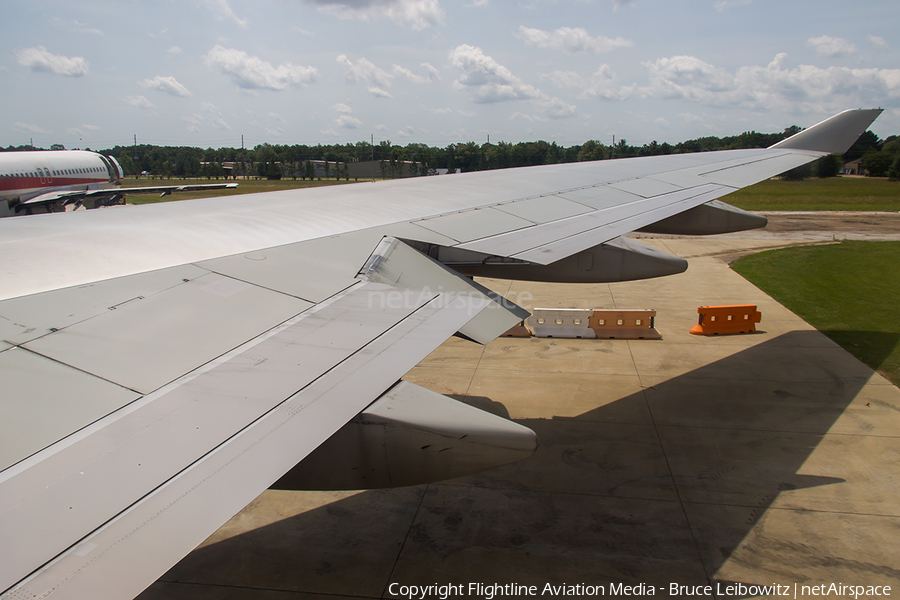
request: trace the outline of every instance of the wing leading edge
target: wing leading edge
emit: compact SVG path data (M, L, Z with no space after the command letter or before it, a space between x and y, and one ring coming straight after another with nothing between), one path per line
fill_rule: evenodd
M771 148L552 166L302 191L0 221L0 249L8 259L0 276L0 371L4 394L0 426L41 429L41 436L0 435L0 530L12 541L0 550L1 597L114 598L134 596L231 516L357 416L363 424L401 413L401 403L429 402L426 393L393 386L402 375L453 333L485 344L525 315L522 310L459 274L489 266L502 276L595 281L615 270L622 279L684 270L684 260L647 253L623 233L665 222L667 227L692 227L724 208L711 202L736 189L850 145L880 111L846 111ZM499 428L497 436L523 436L518 443L502 444L504 456L534 449L527 434ZM722 222L755 223L739 211ZM408 481L394 470L385 481Z

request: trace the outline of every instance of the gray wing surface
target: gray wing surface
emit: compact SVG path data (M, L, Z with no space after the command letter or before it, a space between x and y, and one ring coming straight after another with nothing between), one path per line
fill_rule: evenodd
M5 260L0 277L0 545L0 588L3 598L130 598L140 591L395 384L407 371L454 333L485 344L528 314L420 251L424 244L543 266L710 202L732 191L822 156L850 145L880 111L848 111L801 133L806 139L772 148L549 166L61 214L28 216L0 221L0 245Z

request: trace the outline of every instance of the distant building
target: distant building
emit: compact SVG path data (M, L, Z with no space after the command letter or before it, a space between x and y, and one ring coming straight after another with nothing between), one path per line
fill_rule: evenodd
M846 175L859 175L863 174L860 164L861 160L857 160L845 163L841 171L841 174Z
M395 172L391 171L390 163L387 161L362 161L358 162L348 163L351 178L356 179L384 179L405 178L419 176L418 169L419 164L411 161L403 161L398 163ZM384 166L384 172L381 171Z

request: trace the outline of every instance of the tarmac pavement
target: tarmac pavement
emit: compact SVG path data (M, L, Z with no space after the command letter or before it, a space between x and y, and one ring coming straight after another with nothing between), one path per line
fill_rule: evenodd
M477 475L409 488L352 492L266 491L140 596L141 600L195 598L296 600L395 597L401 586L464 584L462 597L487 598L468 584L536 586L538 596L547 584L601 586L609 596L612 584L640 585L632 590L670 595L672 583L723 589L732 583L789 586L831 584L900 587L900 390L730 269L725 260L750 250L812 241L789 233L641 240L690 261L687 273L655 280L595 285L569 285L483 280L490 287L529 307L654 308L662 340L618 340L501 338L485 347L452 338L407 374L407 380L513 419L537 431L540 446L532 458ZM689 335L700 305L756 304L763 315L756 334L715 337ZM718 597L758 596L758 590L735 587Z

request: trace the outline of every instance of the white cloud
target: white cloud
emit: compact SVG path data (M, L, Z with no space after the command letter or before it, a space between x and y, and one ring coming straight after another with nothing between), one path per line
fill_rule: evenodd
M170 55L174 55L181 54L182 52L181 48L177 46L171 46L166 52Z
M90 26L77 20L68 21L64 21L55 16L53 20L58 26L68 31L78 33L92 35L104 35L103 31L99 29Z
M221 130L230 130L233 128L226 122L225 122L221 113L214 104L207 102L202 102L201 107L202 113L195 113L181 118L188 123L188 130L192 132L196 132L201 130L201 126L205 124Z
M642 63L648 68L650 80L650 96L666 98L685 98L691 100L698 100L716 96L736 90L736 82L734 76L723 70L692 56L675 56L668 58L661 58L654 62Z
M753 0L720 0L714 4L716 11L721 12L736 6L745 6L751 4Z
M378 67L366 58L360 58L355 64L346 55L342 54L336 57L336 61L341 65L344 71L346 80L351 83L362 82L366 84L368 91L377 97L386 98L394 97L384 88L390 87L395 79L402 79L417 83L425 83L440 79L436 69L428 63L422 63L429 75L425 76L417 75L407 68L394 64L390 73Z
M21 122L17 122L13 124L13 129L17 131L46 134L52 133L52 131L46 130L36 125Z
M388 92L376 86L371 86L366 89L373 95L380 98L393 98L393 96Z
M223 73L230 76L240 88L247 90L267 89L276 91L308 84L318 79L318 71L313 67L296 66L288 63L275 67L270 63L239 50L226 48L220 45L215 45L204 59L208 66L220 69Z
M410 69L394 64L393 67L393 77L400 79L405 79L417 83L424 83L432 80L430 78L417 75L413 73Z
M352 18L366 20L370 18L388 18L398 24L410 24L415 30L421 30L427 27L440 25L443 20L443 11L438 0L305 0L309 3L316 5L322 10L336 15L341 18Z
M701 123L705 122L705 118L695 114L691 113L679 113L678 116L682 118L685 123Z
M130 105L140 108L147 109L156 108L156 106L145 97L142 95L137 95L133 96L127 96L122 100Z
M574 117L578 114L575 106L564 101L556 97L554 97L547 100L539 102L538 105L542 110L544 115L551 119L561 119Z
M733 74L691 56L677 56L646 63L650 80L649 86L636 90L641 96L648 97L684 99L706 105L717 106L740 107L752 110L769 110L776 109L794 112L830 112L851 106L893 105L900 102L900 69L854 69L843 67L820 68L812 65L802 65L792 69L784 67L788 55L780 53L766 66L742 66Z
M353 83L361 81L370 85L382 87L390 87L392 75L379 68L366 58L359 59L355 64L344 54L337 56L336 61L343 67L347 81Z
M336 121L339 127L350 129L356 129L362 126L362 122L358 119L349 115L345 114L337 118Z
M228 0L197 0L198 4L207 8L213 13L216 19L220 20L227 19L231 20L241 27L248 27L248 20L239 18L233 11L229 4Z
M507 69L485 54L480 48L464 44L458 46L451 51L450 58L452 65L463 73L461 77L453 82L454 88L460 91L469 91L477 103L491 103L511 100L540 99L544 95L533 86L524 83Z
M174 96L185 97L190 97L193 95L185 86L180 83L172 76L157 76L152 79L146 79L138 83L143 87L147 89L155 89Z
M585 77L574 71L556 71L549 75L549 79L558 87L576 90L578 98L588 98L610 100L622 100L634 96L637 85L623 86L618 77L607 64L602 64L592 75Z
M831 58L836 57L848 56L856 53L856 49L854 45L847 40L842 38L836 38L825 35L817 37L809 38L807 42L807 46L812 47L818 55Z
M441 79L438 69L426 62L421 64L420 66L424 67L428 74L428 78L432 81L440 81Z
M887 42L882 38L878 36L870 35L869 34L868 38L871 43L876 47L880 49L885 50L889 49Z
M43 45L14 51L19 64L30 68L34 71L46 72L73 77L79 77L88 74L88 63L84 58L79 56L73 57L51 54Z
M352 108L345 104L341 103L336 103L332 108L343 114L348 114L352 113Z
M666 119L662 117L659 117L653 121L654 124L664 129L665 129L669 128L670 124Z
M84 136L85 131L90 132L94 132L99 131L102 129L98 126L87 124L83 124L79 127L75 127L66 129L67 133L77 136Z
M613 7L615 11L633 4L634 0L612 0Z
M561 27L551 32L523 26L519 28L519 37L528 45L540 48L548 48L565 51L569 53L588 52L598 53L608 52L617 48L633 46L633 42L620 37L614 39L603 36L591 37L584 28Z

